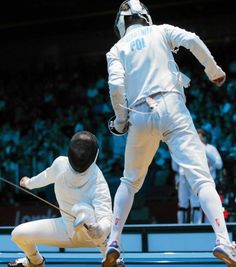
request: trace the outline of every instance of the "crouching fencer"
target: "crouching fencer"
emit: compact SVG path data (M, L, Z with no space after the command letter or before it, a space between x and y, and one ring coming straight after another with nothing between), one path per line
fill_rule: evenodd
M112 209L110 191L102 172L96 164L96 160L99 152L98 143L96 137L91 133L84 130L73 135L69 143L68 156L60 156L55 159L51 166L32 178L24 177L20 180L20 186L30 189L39 188L54 183L54 188L56 197L61 213L61 217L38 220L21 224L12 231L12 239L25 254L25 257L17 259L13 262L8 263L8 266L27 267L41 267L45 266L45 259L40 253L37 248L37 244L53 246L62 248L89 247L98 247L104 257L105 250L105 243L111 229L112 215ZM118 259L117 266L124 266L122 260Z

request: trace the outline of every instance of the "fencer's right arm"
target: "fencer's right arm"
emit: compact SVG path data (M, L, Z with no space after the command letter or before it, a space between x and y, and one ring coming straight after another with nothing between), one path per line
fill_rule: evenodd
M125 127L122 131L122 132L117 131L116 126L115 128L116 122L115 124L116 120L116 116L115 115L111 117L108 121L108 128L111 133L116 136L122 136L126 134L128 132L129 124L127 123Z
M92 198L92 204L95 210L96 219L97 223L98 224L94 226L98 228L96 229L102 234L98 234L105 240L110 233L111 229L112 221L113 214L112 216L112 204L111 197L108 185L101 171L99 171L98 175L100 176L96 183L95 190L94 189L91 196Z
M59 165L58 167L58 157L49 168L48 166L48 168L37 175L30 178L26 177L23 177L20 182L20 185L27 188L28 189L40 188L48 185L54 182Z
M127 126L128 120L128 110L126 109L127 105L127 100L125 92L125 71L121 63L117 54L116 47L113 47L106 55L108 70L109 77L108 78L109 90L111 102L115 113L116 118L114 122L114 126L117 131L121 133L122 133Z
M205 68L205 72L211 82L218 86L221 86L225 81L226 74L225 73L217 64L208 48L207 47L201 39L194 33L185 30L178 27L176 27L169 25L165 25L165 30L167 38L173 49L177 47L182 46L191 51L191 52L197 59Z

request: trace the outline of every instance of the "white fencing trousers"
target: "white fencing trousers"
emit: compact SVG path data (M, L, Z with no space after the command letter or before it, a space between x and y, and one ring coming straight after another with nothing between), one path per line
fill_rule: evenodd
M67 233L65 225L61 217L58 218L46 219L38 220L21 224L15 228L12 232L12 239L25 254L29 257L34 254L37 250L37 244L52 246L61 248L98 247L92 240L87 233L87 230L83 227L80 231L76 232L71 239ZM105 247L102 243L99 248L103 255L105 252Z
M201 142L189 112L185 104L185 100L181 94L173 92L159 93L154 97L156 104L151 114L147 114L150 108L145 102L135 107L136 111L130 111L129 118L130 125L128 133L125 154L125 162L124 175L121 179L122 183L127 183L132 189L133 192L137 192L142 186L150 164L159 146L161 140L166 143L173 159L176 163L184 169L184 173L192 189L199 197L202 209L208 218L215 232L217 239L221 239L228 240L229 238L222 210L222 207L219 196L216 191L214 181L210 174L205 151L204 146Z
M194 125L190 114L185 104L185 100L181 94L173 92L160 93L155 96L156 105L152 112L148 114L151 110L147 103L144 102L134 108L138 112L130 111L129 118L130 125L128 133L125 154L125 160L124 177L121 178L122 181L131 185L136 193L142 186L150 164L159 146L161 140L165 142L168 146L171 154L175 162L183 168L186 176L195 194L199 192L201 186L206 184L215 186L214 182L210 175L204 147L200 140Z

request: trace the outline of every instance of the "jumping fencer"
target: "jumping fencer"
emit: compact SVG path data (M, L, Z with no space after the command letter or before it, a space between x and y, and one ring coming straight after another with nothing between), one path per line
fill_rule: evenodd
M133 204L135 194L139 191L143 184L149 167L161 141L166 143L174 160L181 166L192 189L199 198L201 207L212 225L216 239L216 243L213 249L213 254L228 264L236 267L236 252L235 243L230 240L223 213L222 204L209 170L205 150L201 142L186 103L184 89L190 85L190 79L179 70L174 55L182 47L191 52L202 66L210 82L215 86L222 86L226 78L225 72L219 67L211 53L205 44L196 34L169 24L153 25L152 19L146 6L138 0L126 0L120 6L115 22L115 29L119 39L106 54L108 74L109 93L115 116L114 120L110 121L109 126L111 132L117 135L127 133L123 177L114 197L114 215L111 233L107 244L106 257L103 263L103 267L109 267L120 257L120 244L122 231Z

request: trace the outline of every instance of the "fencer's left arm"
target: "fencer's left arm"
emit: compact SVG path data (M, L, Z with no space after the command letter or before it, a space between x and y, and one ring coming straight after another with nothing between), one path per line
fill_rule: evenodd
M96 187L92 195L92 204L95 210L95 213L97 222L94 228L95 229L91 229L90 234L94 234L94 238L102 238L105 240L110 233L111 229L112 221L112 205L110 193L109 188L105 180L105 179L101 173L97 174L102 176L101 179L97 179Z
M54 183L55 178L57 174L58 169L60 165L58 161L59 161L58 158L57 158L50 167L49 167L37 175L32 177L26 181L24 187L25 187L29 189L40 188L48 185L52 183Z
M168 39L173 49L176 47L182 46L191 51L191 52L197 59L205 68L205 72L211 82L212 82L218 86L220 86L224 83L226 75L224 71L217 64L208 48L202 40L194 33L185 30L178 27L175 27L170 25L166 25L165 31L166 31Z
M119 58L115 47L113 47L106 55L108 70L108 80L110 97L113 109L114 109L115 114L116 118L114 122L114 126L117 131L122 133L126 127L128 122L128 110L123 107L127 107L127 100L125 92L125 71Z
M222 169L223 165L223 162L221 157L218 151L213 145L207 144L206 147L206 154L209 165L213 167L218 170Z

